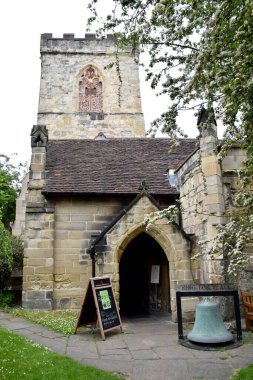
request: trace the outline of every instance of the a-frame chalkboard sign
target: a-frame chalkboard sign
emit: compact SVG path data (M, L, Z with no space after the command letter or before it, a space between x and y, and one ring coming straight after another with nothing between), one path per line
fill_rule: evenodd
M91 325L94 329L98 321L99 325L101 334L103 340L105 340L105 332L112 330L119 327L123 333L123 329L118 309L113 292L111 281L109 277L93 277L95 278L90 278L89 283L81 308L75 330L75 334L79 327L84 326Z

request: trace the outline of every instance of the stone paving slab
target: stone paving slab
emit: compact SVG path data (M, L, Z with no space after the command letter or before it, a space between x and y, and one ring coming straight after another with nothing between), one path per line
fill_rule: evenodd
M77 360L90 359L98 359L99 357L96 347L95 343L94 345L87 347L85 348L87 349L80 349L79 347L75 348L71 347L67 347L66 351L65 352L66 355L72 357L72 358Z
M149 347L150 346L146 345L144 340L140 336L130 335L130 336L125 334L124 339L124 340L126 344L130 350L135 350L148 349Z
M129 354L129 350L125 347L126 348L113 348L109 349L105 347L98 347L98 351L100 355L104 356L119 355L125 355L126 353Z
M132 350L131 353L133 358L136 359L144 359L146 360L157 359L159 358L157 354L154 351L150 350Z
M122 378L129 380L206 380L227 380L237 370L253 362L253 345L247 344L230 350L204 351L187 348L178 344L177 331L177 325L163 317L139 318L135 320L131 319L123 320L124 333L115 330L106 334L106 340L102 341L99 330L79 329L76 335L66 337L61 334L21 318L13 317L0 311L0 325L35 342L43 345L61 354L67 355L85 365L91 365L101 369L118 372Z
M103 350L103 352L106 350L115 349L119 349L128 348L128 346L125 341L124 338L124 334L120 334L118 338L116 337L115 337L112 339L110 338L103 341L100 340L96 342L97 346L99 350Z
M218 362L217 360L199 360L195 359L194 361L187 361L188 373L189 379L200 378L213 380L214 379L218 380L223 379L229 379L229 378L232 374L230 363L229 361L222 361Z
M116 372L123 373L125 374L124 378L133 380L132 375L131 376L133 369L133 360L126 360L122 361L113 359L110 360L101 358L101 359L97 360L91 359L87 359L81 360L81 363L87 365L93 366L95 367L103 370ZM144 379L147 380L148 378Z
M189 375L186 361L180 361L156 360L140 360L135 362L132 375L131 380L137 380L141 379L152 380L189 380Z
M126 354L121 353L120 355L115 354L113 355L101 355L101 359L107 359L111 361L113 360L117 360L122 362L131 360L133 359L131 355L128 353L124 353Z
M0 324L2 327L6 327L7 329L12 331L27 328L29 328L29 322L27 323L20 321L10 321L6 320L2 321L1 319Z
M178 344L178 339L174 332L174 334L172 335L164 335L158 334L160 335L146 336L142 337L142 340L146 346L150 348L155 347L163 347L174 346Z
M194 352L193 354L192 350L185 350L185 348L177 344L173 347L174 346L162 347L155 347L154 350L159 358L164 359L170 359L168 360L178 359L182 360L189 359L189 358L194 360L195 359Z

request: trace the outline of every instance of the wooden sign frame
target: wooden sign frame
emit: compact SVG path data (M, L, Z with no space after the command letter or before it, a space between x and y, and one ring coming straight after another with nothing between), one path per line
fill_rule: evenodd
M89 282L82 304L77 323L76 322L75 333L80 326L87 326L89 325L93 328L95 328L98 321L102 339L105 340L105 332L110 331L119 327L123 333L122 324L118 308L115 299L112 287L110 277L94 277L90 278Z

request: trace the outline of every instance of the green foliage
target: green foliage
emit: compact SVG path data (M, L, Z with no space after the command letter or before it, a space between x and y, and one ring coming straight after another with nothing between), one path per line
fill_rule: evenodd
M0 289L4 289L6 285L7 284L8 284L13 266L13 260L11 246L10 233L5 228L2 222L0 220Z
M11 275L13 269L18 269L22 268L23 256L23 243L19 237L13 236L10 233L4 226L0 219L0 289L6 289L10 283Z
M222 255L224 259L224 273L227 277L227 279L235 279L239 274L247 265L252 259L252 257L245 254L246 246L251 243L253 235L253 215L248 216L240 217L233 216L225 225L217 225L216 227L218 232L211 242L199 242L204 247L203 252L208 254L213 259Z
M12 305L14 300L14 296L12 292L8 291L4 291L0 290L0 307L3 308L8 307Z
M200 242L203 247L203 252L208 254L212 258L219 257L221 254L225 260L224 263L224 273L228 280L232 280L236 279L242 270L251 262L252 262L253 256L247 253L247 246L252 244L253 236L253 193L245 190L243 188L237 193L239 194L232 195L232 203L235 207L230 216L229 214L227 224L221 225L217 225L217 234L210 242Z
M253 332L249 331L245 332L243 332L242 340L244 344L253 344Z
M11 162L11 157L0 155L0 289L4 289L9 285L11 273L13 269L21 268L23 259L23 244L20 238L11 235L8 229L11 223L15 218L16 198L20 190L20 180L24 173L26 165L19 164L16 168Z
M53 352L49 349L26 339L4 329L0 328L0 356L1 360L0 367L0 376L1 380L58 380L112 380L117 378L116 375L88 366L84 366L77 362L65 356L62 356Z
M21 269L23 266L24 249L24 245L22 239L18 236L13 235L9 235L11 247L11 252L13 261L13 265L12 269L14 270L17 269Z
M77 311L64 310L46 311L48 312L39 311L35 311L19 308L11 309L12 308L5 310L14 316L21 317L50 328L55 331L62 333L65 335L70 335L74 333L75 327L77 320Z
M247 367L242 369L233 376L229 378L231 379L229 380L252 380L253 378L253 364L252 364L248 366Z
M99 31L102 34L112 32L117 34L119 47L132 46L133 51L145 52L149 56L148 63L139 62L145 66L146 77L152 88L157 90L158 94L166 94L170 99L170 105L167 112L163 113L160 118L154 121L150 130L150 134L155 134L158 128L174 136L183 133L176 124L176 118L179 110L198 108L204 105L207 110L214 109L216 118L221 120L226 129L225 138L228 142L241 142L248 152L247 175L253 177L253 150L252 146L253 136L252 122L253 118L253 88L252 65L253 47L252 43L253 35L253 2L249 0L223 0L218 2L214 0L130 0L113 0L114 6L110 14L104 20ZM90 19L90 25L94 21L98 22L99 18L97 10L103 3L98 0L92 0L89 7L93 15Z
M15 214L16 198L19 193L20 189L20 185L21 179L24 174L26 168L26 164L19 164L18 166L14 166L11 162L11 157L6 156L0 154L0 203L1 219L7 229L11 223L15 218Z
M176 222L178 218L178 207L173 205L174 206L169 206L168 208L161 210L153 212L145 216L144 223L146 227L147 232L153 224L154 225L156 221L165 218L167 218L170 223Z

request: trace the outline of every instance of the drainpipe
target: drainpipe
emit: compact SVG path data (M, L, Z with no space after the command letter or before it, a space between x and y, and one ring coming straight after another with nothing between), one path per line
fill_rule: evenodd
M178 209L178 224L181 230L182 230L183 225L182 222L182 216L181 209L181 205L179 200L176 200L176 206Z
M92 277L96 277L95 261L95 250L93 250L90 252L90 256L92 261Z

